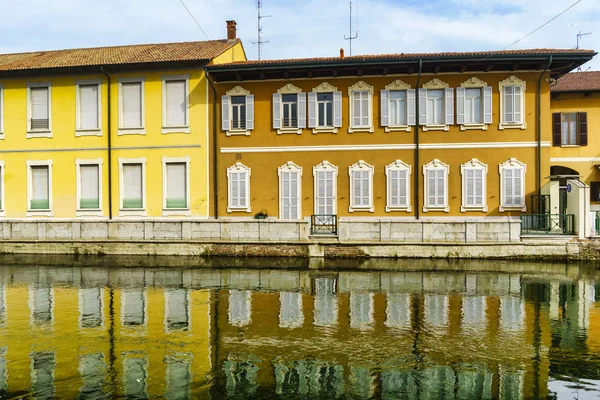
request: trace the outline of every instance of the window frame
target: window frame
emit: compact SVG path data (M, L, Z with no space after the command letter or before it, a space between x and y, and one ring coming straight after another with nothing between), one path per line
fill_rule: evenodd
M165 216L180 215L187 216L191 215L190 198L190 156L184 157L162 157L162 182L163 180L162 189L162 215ZM185 164L186 180L185 184L186 186L186 203L187 207L183 208L167 208L167 189L168 185L167 168L167 164Z
M102 78L95 79L77 80L75 81L76 95L76 125L75 136L102 136L102 121L103 123L102 114ZM90 86L93 85L98 85L97 96L98 96L97 105L98 127L94 129L85 129L81 128L81 119L80 115L81 107L81 103L80 86Z
M102 157L95 159L76 159L76 188L77 192L76 201L77 199L76 208L76 216L103 216L103 193L102 195L103 183L102 177L103 161ZM81 192L81 171L80 169L82 165L98 165L98 182L99 204L99 208L95 209L84 209L80 208Z
M52 81L45 81L43 82L26 82L27 94L27 127L26 138L53 138L52 129ZM32 108L32 100L31 89L38 88L43 88L47 88L48 106L48 129L32 129L31 123L33 111Z
M190 123L190 74L180 74L176 75L161 75L162 101L162 119L161 132L162 134L177 133L184 133L188 134L191 132ZM180 126L173 126L167 125L167 85L169 81L184 81L185 83L184 87L185 93L185 124Z
M303 216L302 211L302 176L303 172L301 167L291 161L287 162L278 168L279 194L279 210L278 219L283 220L302 220ZM297 191L298 203L297 207L298 211L298 219L291 219L283 218L282 215L284 214L283 209L283 198L282 194L283 190L283 172L295 172L298 174L297 185Z
M502 130L505 129L526 129L526 121L525 123L526 116L525 112L526 110L525 103L526 81L520 79L513 75L499 82L500 102L499 100L500 112L500 120L498 129ZM505 86L521 86L521 100L520 109L522 121L520 122L509 122L505 121L504 105L505 101Z
M120 324L121 322L120 328L126 330L145 329L148 325L148 291L146 287L141 288L136 287L127 287L120 290ZM143 323L136 325L129 324L125 324L125 318L126 314L125 309L125 302L126 298L125 293L129 292L129 293L137 291L139 288L142 292L143 302Z
M185 288L167 288L163 289L164 308L163 315L163 332L190 332L192 329L192 320L193 320L191 312L191 302L190 289L183 287ZM170 327L168 322L170 315L170 305L169 298L174 290L185 290L186 305L186 319L187 327L184 329L174 329Z
M338 167L325 160L321 163L313 167L313 180L314 190L313 194L314 212L315 215L321 215L318 211L318 173L321 171L329 171L333 173L332 192L333 203L332 204L333 211L332 215L337 215L338 208L337 205L337 187Z
M250 196L250 185L251 169L245 165L238 161L233 165L227 168L227 176L228 200L227 211L228 213L235 212L244 212L251 213ZM245 172L244 182L246 191L245 196L246 206L232 206L232 199L231 174L241 172L241 170Z
M26 216L53 216L52 181L52 168L53 162L52 158L47 160L26 160L27 174L27 209ZM33 192L33 179L32 168L38 166L46 166L48 169L48 193L49 209L31 209L31 203Z
M4 139L5 138L4 131L4 121L5 117L4 108L4 94L5 90L4 88L4 84L0 82L0 139Z
M240 86L236 86L228 91L222 96L221 105L222 111L221 109L222 130L226 132L226 136L242 135L249 136L254 128L254 96L247 90ZM245 96L245 105L246 109L245 112L246 118L245 129L233 128L232 109L232 98L237 96ZM227 123L228 129L224 129L223 112L223 107L225 107L224 98L227 98L227 115L228 119ZM251 107L252 123L248 125L249 118L248 116L250 107L249 106L249 99L252 104Z
M349 211L350 213L363 211L374 212L373 185L374 167L363 160L359 160L358 162L348 167L349 179ZM353 174L356 172L368 172L369 184L369 195L368 204L364 205L364 204L359 205L355 204L354 191L354 178Z
M410 199L411 176L412 170L411 166L402 161L398 159L391 163L385 167L386 185L386 212L401 211L408 212L412 212L411 197ZM390 177L392 171L405 171L407 176L406 183L406 189L407 204L398 206L398 205L390 205L391 192Z
M147 216L146 189L146 160L145 156L140 158L118 158L119 170L119 216ZM124 182L123 167L125 164L141 164L142 172L142 180L141 184L142 194L142 208L124 208L123 204Z
M361 132L367 132L372 133L374 132L373 115L373 99L374 87L361 80L348 88L349 104L349 122L348 133ZM366 93L367 97L367 117L368 121L367 125L354 125L354 100L357 92ZM333 103L331 107L335 107ZM361 120L362 116L360 116ZM333 114L333 108L332 109Z
M461 179L462 197L461 212L475 211L488 212L487 197L487 178L488 166L476 158L474 158L461 165ZM476 205L467 205L467 170L482 171L482 204Z
M105 320L104 315L105 305L103 287L98 288L93 286L80 286L78 289L78 325L79 329L100 329L105 327ZM84 290L87 289L100 289L100 309L101 323L98 327L90 328L85 328L83 325L83 314Z
M487 83L476 77L472 77L460 84L460 88L456 88L457 94L456 92L457 107L456 112L457 122L460 126L461 131L468 130L488 130L488 126L492 123L493 98L492 87L487 85ZM481 115L481 122L466 122L466 120L460 121L461 118L458 111L459 109L459 89L464 90L463 99L462 97L463 103L462 107L463 111L462 119L466 119L466 91L469 89L480 89ZM486 104L489 109L486 114Z
M277 131L278 135L290 133L294 133L300 135L306 127L307 103L307 94L302 91L302 89L290 83L288 83L279 89L273 95L273 126ZM283 95L296 94L297 114L297 127L284 127L284 116ZM276 109L277 105L277 101L279 101L279 110ZM280 118L276 118L278 114Z
M387 91L387 105L388 120L386 122L380 109L381 118L381 125L384 126L384 131L387 132L403 131L410 132L415 124L416 122L416 93L415 89L411 89L411 85L407 84L399 79L385 86L385 89L380 92L382 102L386 101L382 92ZM405 125L391 124L391 92L398 92L402 91L406 92L406 102L405 106L406 120L407 124ZM380 108L386 107L386 105L380 103ZM412 97L412 115L411 112L411 95Z
M500 185L500 203L499 210L500 212L509 211L518 211L525 212L527 207L526 206L526 200L525 202L526 194L525 190L526 186L526 164L519 161L515 158L510 158L505 162L499 165ZM522 169L521 188L521 205L505 205L505 195L504 174L507 169Z
M419 115L417 116L424 132L426 131L435 130L449 131L449 127L454 124L454 117L455 113L454 104L454 90L448 86L449 84L438 79L434 78L422 86L419 90ZM442 124L431 124L427 123L427 116L428 118L427 108L428 92L431 90L442 90ZM448 121L448 108L452 107L452 121Z
M450 211L449 202L449 179L448 181L449 173L449 165L442 162L438 159L435 159L427 164L423 165L424 186L423 212L436 211L440 211L448 213ZM430 205L428 191L429 193L429 186L428 171L438 171L441 170L445 171L444 178L445 182L444 189L444 204L440 205Z
M118 135L146 135L146 121L145 110L146 106L145 97L145 83L146 79L145 76L139 76L137 77L126 77L118 78L118 118L119 122ZM124 83L140 83L141 107L141 127L125 127L123 124L124 109L123 86Z
M30 321L30 326L36 325L35 316L36 307L35 306L34 294L36 290L44 289L45 290L47 289L49 293L50 307L50 320L48 324L50 326L54 325L55 319L55 297L54 288L49 283L49 286L42 286L31 284L28 287L28 304Z
M307 96L308 122L308 127L312 130L313 134L324 133L337 133L342 124L343 117L342 114L342 92L332 85L327 82L323 82L309 92ZM319 126L318 122L319 118L318 105L318 94L332 93L332 99L331 107L332 117L332 126ZM314 114L314 126L311 122L311 115ZM311 97L314 102L314 110L311 106Z

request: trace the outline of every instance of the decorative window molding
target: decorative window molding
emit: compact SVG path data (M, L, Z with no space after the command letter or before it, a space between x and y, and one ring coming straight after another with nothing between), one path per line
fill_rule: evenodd
M487 83L476 77L472 77L467 80L463 82L460 86L466 88L479 88L487 86Z
M142 158L118 158L119 170L119 182L120 188L119 192L120 200L120 207L119 216L146 216L146 158L142 157ZM141 165L141 180L140 185L141 207L136 206L128 207L124 202L125 185L124 182L124 167L128 165Z
M386 183L386 212L399 211L412 212L412 207L410 203L410 192L411 166L400 160L396 160L385 167Z
M87 80L75 80L76 90L76 127L75 136L102 136L102 79L91 79ZM94 107L96 111L96 126L87 126L90 121L83 121L82 115L84 111L82 109L83 98L89 98L85 96L82 96L82 89L86 87L90 89L94 86L96 86L96 107Z
M424 131L437 130L449 131L449 126L454 124L454 91L447 83L435 78L424 84L419 90L419 122Z
M553 137L552 146L569 147L588 146L588 131L587 112L557 112L552 114Z
M302 168L293 162L289 161L278 168L279 186L279 219L294 220L302 219Z
M323 82L313 89L308 94L308 127L313 130L313 134L324 133L337 133L342 124L342 93L335 87L327 82ZM321 95L327 95L331 94L331 99L320 99ZM323 116L319 110L326 110Z
M349 212L365 211L374 212L373 191L373 185L374 167L362 160L360 160L349 167L350 189L349 197L350 201Z
M386 91L387 90L406 90L411 89L411 85L410 85L399 79L398 79L385 86Z
M249 213L251 212L250 199L250 183L251 169L240 162L236 162L233 166L227 168L228 188L228 203L227 212L232 212L241 211Z
M162 216L168 216L178 215L181 216L187 216L191 215L190 210L190 156L184 157L162 157L163 190L163 207ZM184 169L184 178L183 187L172 189L178 191L184 190L184 196L185 204L170 204L170 202L180 202L181 198L180 193L177 199L170 199L169 197L172 186L169 183L169 164L178 165L183 165Z
M456 123L460 125L460 130L488 130L488 125L492 123L492 87L485 82L476 77L471 77L460 85L456 90Z
M424 184L424 201L423 212L434 211L438 211L449 212L448 197L448 184L449 166L438 159L434 159L429 163L423 166Z
M164 75L161 77L162 85L162 128L161 133L165 134L172 133L190 133L190 106L189 102L190 92L190 74L182 74L180 75ZM182 99L184 106L183 121L179 121L179 123L175 123L169 120L174 117L169 115L169 107L168 88L170 84L174 85L180 82L183 83L183 94Z
M373 105L373 98L374 88L363 81L359 81L348 88L349 98L349 124L348 133L359 132L374 132L372 113ZM359 110L355 110L356 102L358 99ZM359 115L354 115L356 111Z
M118 90L119 124L118 135L135 134L144 135L146 134L145 125L145 77L136 77L118 78ZM139 118L130 110L132 114L128 119L125 115L125 98L124 100L125 91L124 87L128 85L132 85L135 84L139 84L140 88L139 92L140 98L140 107L139 124L136 124L133 120L134 117ZM132 117L131 121L127 120Z
M337 215L337 185L338 167L325 160L321 163L313 167L314 187L314 213L318 215ZM323 190L319 190L319 183L323 182Z
M221 97L221 114L222 130L225 131L227 136L240 135L249 136L254 127L254 96L247 90L240 86L236 86L225 93L227 94ZM236 101L243 97L240 104Z
M416 109L415 102L415 90L409 85L398 79L393 82L385 86L385 90L382 90L380 94L380 102L381 124L386 132L405 131L409 132L416 123L416 118L415 113Z
M487 199L487 175L488 169L487 165L475 158L474 158L469 161L461 165L462 185L462 199L461 212L475 211L488 212Z
M337 87L336 87L332 85L327 82L323 82L316 87L312 89L312 92L317 93L326 93L338 91Z
M77 195L76 216L103 216L102 205L103 200L102 191L102 172L103 158L98 158L96 159L76 159L76 175ZM82 207L82 201L84 189L82 186L82 174L81 167L84 166L93 166L97 167L97 188L98 207Z
M513 75L499 82L500 100L500 118L499 129L526 129L525 114L525 102L526 82ZM506 104L512 104L507 112Z
M289 133L296 134L302 134L303 129L306 128L307 98L306 93L303 93L301 88L289 83L279 89L273 95L273 128L277 130L277 134L285 134ZM294 122L293 117L294 111L296 115L296 121Z
M301 93L302 89L290 83L287 83L287 84L277 90L278 95L279 94L294 94Z
M504 163L499 165L500 183L500 203L499 210L500 212L509 211L526 211L525 194L526 164L521 162L514 158L510 158Z
M0 83L0 139L4 139L4 88L4 84Z
M52 84L49 80L45 82L29 82L26 84L27 88L27 129L26 138L52 138ZM32 103L42 100L41 91L39 96L36 95L36 100L32 99L34 91L41 90L45 88L47 89L45 103L46 101L45 108L43 103L36 103L35 105ZM38 113L39 111L40 115L33 115Z
M53 162L50 158L49 160L26 160L28 178L27 207L27 216L52 216L53 201L52 190L52 166ZM38 168L45 168L46 170L46 188L42 185L38 187L34 187L34 178L37 179L43 178L44 173L41 169L38 176L33 172Z

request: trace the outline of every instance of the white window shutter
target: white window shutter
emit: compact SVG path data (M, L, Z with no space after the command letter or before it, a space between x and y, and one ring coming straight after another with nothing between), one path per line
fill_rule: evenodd
M414 126L416 123L416 109L415 98L416 94L415 93L415 89L408 89L407 92L407 124L410 126Z
M187 102L186 85L186 81L184 80L165 81L166 99L166 126L187 126L186 115Z
M456 88L457 108L457 112L456 110L457 116L457 124L461 125L465 123L465 88L463 87Z
M32 200L49 200L49 168L46 166L36 166L31 168L32 176Z
M490 86L485 86L483 90L484 98L484 124L491 124L492 122L492 87Z
M313 92L309 92L308 95L308 127L311 128L315 128L316 126L316 117L317 97L317 93Z
M254 95L249 94L251 95L246 95L246 129L249 130L253 130L254 128Z
M352 173L353 185L353 206L359 206L362 204L361 201L361 175L360 171L353 171Z
M141 86L142 82L131 82L127 83L123 83L122 86L123 97L122 101L123 105L123 115L122 119L123 127L128 128L138 128L143 127L142 114L142 98L141 94L142 90Z
M298 93L297 97L298 105L297 104L298 110L297 108L298 116L298 129L302 129L306 128L306 93Z
M183 208L187 207L186 200L187 202L186 183L186 163L168 163L166 166L167 191L166 195L167 199L167 208ZM168 203L176 204L174 206Z
M281 129L281 102L282 96L278 93L274 93L272 96L273 118L273 128L276 129Z
M427 90L422 88L417 90L420 92L418 93L419 99L419 124L422 125L426 125L427 119Z
M513 169L504 169L504 206L513 206L513 187L514 183L513 178Z
M79 117L79 129L95 129L99 128L98 103L98 85L83 85L79 86L79 102L80 100L79 109L80 114Z
M99 165L80 165L80 198L88 200L91 199L99 199Z
M31 118L34 119L48 119L49 114L48 111L48 88L44 87L39 88L31 88L31 111L32 109Z
M222 129L224 131L229 131L230 129L230 97L226 95L224 95L223 94L221 103Z
M123 199L141 199L143 194L142 189L142 164L128 164L123 166Z
M522 104L523 100L522 93L522 87L520 86L514 86L514 120L513 122L517 123L521 123L522 121L522 111L523 107Z
M337 91L333 92L333 105L334 127L341 127L342 125L342 92L340 91Z
M380 108L381 126L385 127L389 126L389 91L387 90L381 90L380 95Z
M523 181L523 169L519 168L515 168L513 174L514 197L513 205L517 206L521 206L523 203L522 183Z
M453 99L454 97L454 93L452 88L446 88L444 89L445 95L445 103L446 113L445 124L448 125L453 125L454 123L454 103Z

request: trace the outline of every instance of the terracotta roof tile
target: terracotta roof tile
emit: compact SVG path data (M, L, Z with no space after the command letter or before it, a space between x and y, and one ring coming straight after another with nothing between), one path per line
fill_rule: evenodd
M76 49L45 51L9 54L0 54L0 71L7 71L30 70L109 65L138 64L181 61L210 60L230 47L232 43L225 40L224 40L135 45Z
M566 74L558 80L556 85L551 88L551 92L567 92L590 91L600 91L600 71L588 71L586 72L574 72Z

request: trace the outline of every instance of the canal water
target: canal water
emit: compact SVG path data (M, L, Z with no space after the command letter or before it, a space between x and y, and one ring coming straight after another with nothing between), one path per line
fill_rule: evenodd
M435 399L600 398L600 274L594 265L502 262L385 260L321 262L284 259L117 258L13 257L0 256L0 398L212 398Z

